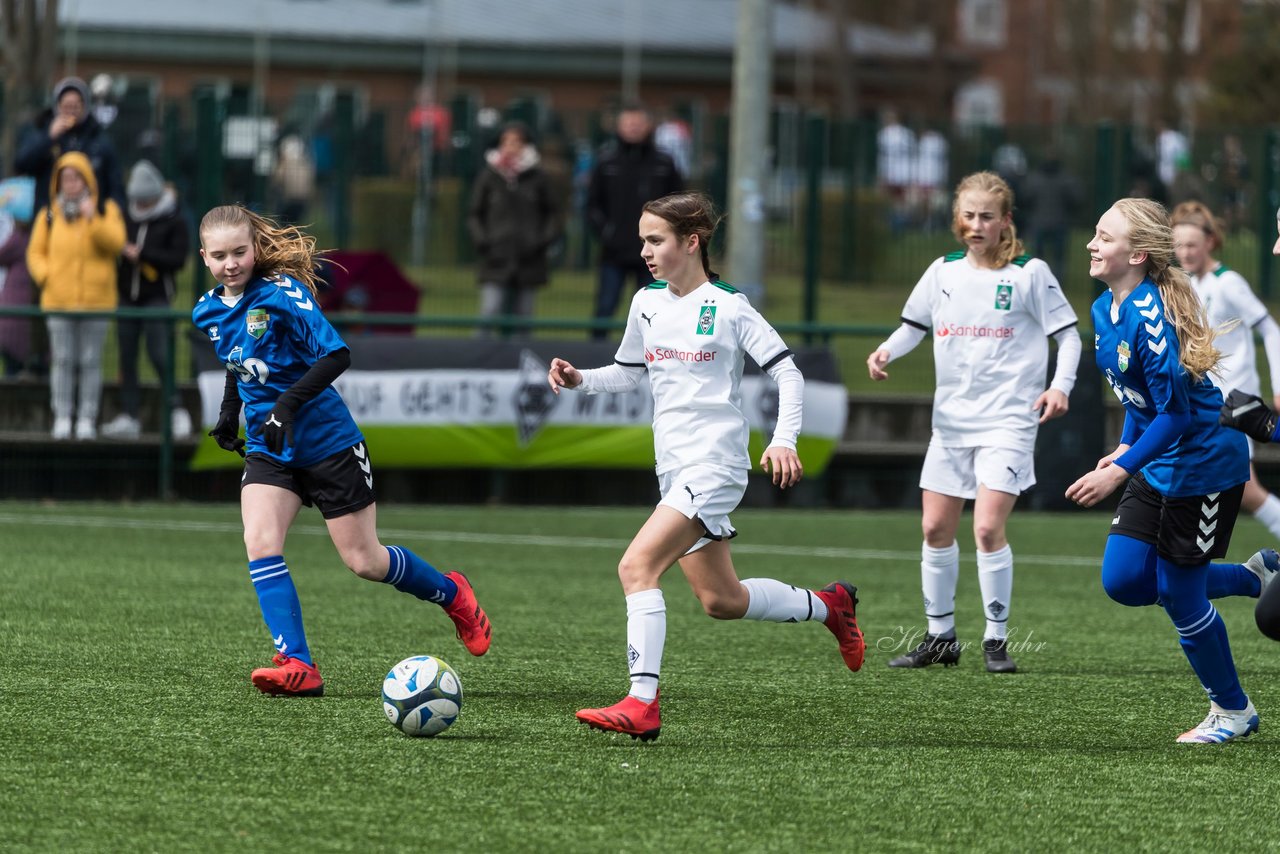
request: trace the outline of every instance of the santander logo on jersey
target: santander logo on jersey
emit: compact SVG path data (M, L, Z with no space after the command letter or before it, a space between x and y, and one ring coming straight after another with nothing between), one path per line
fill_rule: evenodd
M937 328L935 333L937 338L964 337L1008 339L1014 337L1015 329L1009 326L983 326L950 323Z
M682 350L664 347L655 347L651 350L646 346L645 351L645 361L651 363L673 360L690 363L715 361L717 350Z

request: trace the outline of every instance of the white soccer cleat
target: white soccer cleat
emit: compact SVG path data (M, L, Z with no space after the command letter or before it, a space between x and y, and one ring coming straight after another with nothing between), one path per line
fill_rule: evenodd
M140 422L134 417L121 413L102 427L102 434L105 438L130 440L139 438L141 431Z
M172 437L176 439L185 439L191 436L193 429L192 420L188 411L180 407L175 407L171 412L171 429Z
M97 436L96 426L94 420L84 416L80 416L75 423L74 438L77 440L94 440Z
M67 440L71 438L72 434L72 419L67 416L60 416L55 418L52 428L52 438L55 440Z
M1262 549L1249 558L1243 565L1257 576L1260 582L1259 597L1265 591L1267 587L1275 578L1280 571L1280 556L1275 549Z
M1259 715L1250 701L1245 710L1233 712L1225 710L1212 702L1209 715L1197 726L1177 737L1177 743L1190 744L1215 744L1246 737L1259 729Z

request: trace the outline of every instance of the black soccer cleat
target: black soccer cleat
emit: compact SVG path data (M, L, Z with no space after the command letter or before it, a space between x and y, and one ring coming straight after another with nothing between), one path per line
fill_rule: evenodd
M1017 671L1016 663L1008 655L1006 639L984 639L982 645L987 671L993 673L1012 673Z
M945 668L958 664L961 652L960 644L955 637L945 638L926 634L923 641L914 649L890 661L888 666L899 668L920 668L941 663Z

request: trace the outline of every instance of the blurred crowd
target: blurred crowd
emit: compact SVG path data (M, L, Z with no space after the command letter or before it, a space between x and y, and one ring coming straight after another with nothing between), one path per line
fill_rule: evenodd
M398 143L344 151L332 108L304 120L231 116L223 130L222 181L229 198L266 210L288 224L333 223L344 163L381 161L401 193L436 194L441 178L458 178L475 150L456 208L436 210L437 217L456 217L468 248L455 259L475 265L477 335L528 335L540 292L563 265L594 269L594 295L583 295L600 338L634 291L652 280L636 249L635 227L643 202L692 185L724 194L726 170L683 110L625 102L598 115L598 122L572 133L537 110L480 108L468 127L424 85L400 125ZM49 380L52 434L62 438L131 438L160 427L141 405L139 363L143 353L158 373L168 371L174 323L140 316L77 319L73 313L185 307L194 293L179 296L176 277L193 256L195 154L189 143L175 147L149 116L143 128L121 113L119 82L100 74L89 81L69 76L52 87L47 107L17 132L14 160L0 166L0 306L38 306L55 314L39 319L0 316L0 369L7 378ZM1020 143L1002 131L978 147L956 127L927 124L886 108L874 124L874 184L890 234L945 232L952 227L952 184L966 170L990 168L1015 190L1015 223L1030 248L1062 278L1071 232L1090 213L1079 153L1054 144ZM1252 175L1245 145L1237 134L1191 139L1172 122L1162 122L1128 140L1125 195L1150 197L1171 207L1189 199L1212 205L1228 233L1248 221ZM779 143L770 153L780 206L794 205L804 182L784 179L805 167ZM100 405L103 372L120 376L120 404L103 420ZM190 418L174 399L163 408L174 436L190 435ZM348 291L341 308L377 311L366 285ZM104 342L114 322L120 364L102 366ZM825 169L844 168L833 157Z

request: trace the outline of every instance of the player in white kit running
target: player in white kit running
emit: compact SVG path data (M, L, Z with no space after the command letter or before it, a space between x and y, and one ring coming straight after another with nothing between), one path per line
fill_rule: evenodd
M720 281L708 263L708 247L719 220L708 197L698 193L677 193L646 203L639 224L641 255L657 281L635 294L614 365L581 371L563 359L553 358L547 379L556 393L565 388L595 393L631 390L647 372L654 403L654 441L661 500L624 554L617 569L627 602L627 654L631 685L628 696L614 706L577 711L577 719L594 728L652 741L660 732L658 681L667 624L660 578L677 561L706 613L715 619L747 619L780 622L821 621L836 636L845 665L855 672L863 664L864 642L855 617L856 588L843 580L813 591L762 577L738 581L727 541L737 534L728 518L744 494L751 463L748 454L749 427L739 388L747 355L778 383L778 425L759 463L779 487L793 487L804 473L795 449L802 418L804 381L784 341L739 291Z
M1215 258L1214 254L1222 245L1221 231L1211 211L1200 202L1184 202L1176 207L1171 216L1175 252L1180 266L1189 276L1192 286L1203 303L1210 327L1217 332L1214 342L1221 354L1221 361L1211 378L1227 398L1233 390L1261 397L1261 382L1257 366L1254 333L1262 339L1272 379L1273 404L1280 409L1280 394L1275 393L1280 377L1280 327L1243 277ZM1253 446L1250 442L1250 479L1245 486L1240 507L1254 514L1276 538L1280 539L1280 499L1266 490L1259 482L1252 460Z
M1038 424L1066 413L1081 351L1076 315L1046 263L1025 255L1012 221L1013 194L1006 182L993 172L967 175L958 185L953 202L953 233L966 248L933 261L915 287L902 313L902 326L867 358L872 380L887 380L886 364L914 349L932 329L936 380L931 439L921 474L923 543L921 571L927 629L921 644L889 662L892 668L958 664L962 647L955 635L955 594L959 569L958 524L966 500L974 499L974 527L979 579L986 620L983 648L987 670L1010 673L1017 669L1007 650L1014 559L1006 537L1006 523L1019 494L1035 484L1034 453ZM1050 337L1058 343L1058 363L1049 389L1044 389Z

